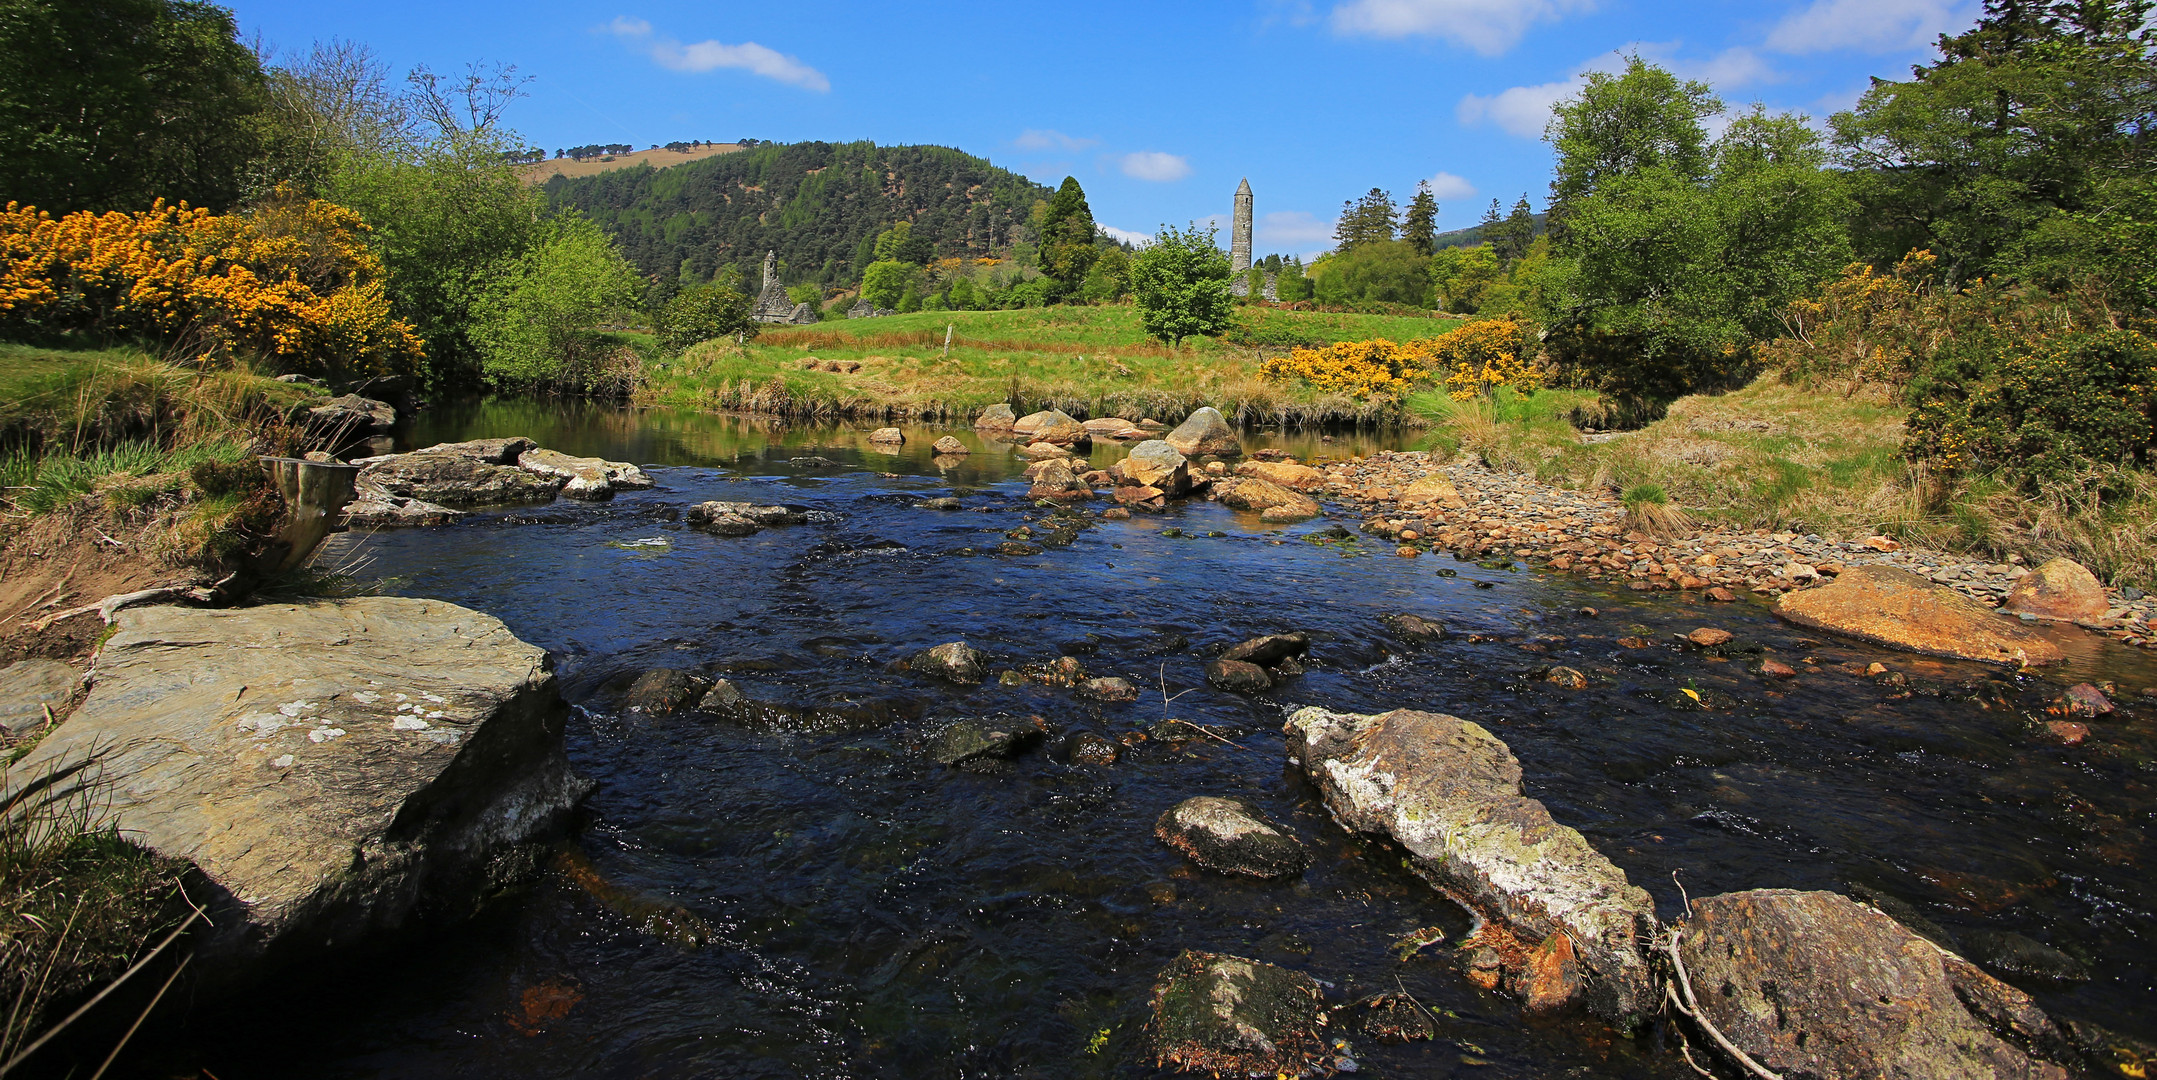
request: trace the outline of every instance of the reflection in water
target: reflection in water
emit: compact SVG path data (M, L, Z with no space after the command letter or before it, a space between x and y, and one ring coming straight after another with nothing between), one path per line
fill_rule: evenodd
M2086 983L2032 987L2049 1009L2133 1033L2156 1026L2157 923L2150 900L2153 703L2133 693L2157 680L2145 656L2079 642L2072 670L2027 677L1803 636L1748 602L1714 607L1601 589L1573 579L1303 540L1326 522L1279 530L1205 502L1090 529L1034 558L979 555L1043 512L1025 500L1009 450L956 431L980 451L954 464L932 461L924 428L893 456L866 444L867 427L783 427L751 419L499 401L421 414L407 444L520 433L565 451L657 465L658 489L599 504L480 514L456 527L337 538L338 557L369 556L392 590L484 608L560 657L576 769L599 782L576 855L475 922L307 994L308 1005L267 1031L254 1013L197 1015L171 1043L176 1062L221 1076L1148 1076L1141 1029L1152 976L1184 947L1232 952L1310 971L1347 997L1403 986L1439 1012L1441 1039L1399 1048L1354 1041L1365 1067L1380 1076L1664 1077L1690 1076L1654 1033L1628 1041L1585 1019L1524 1022L1513 1004L1474 989L1442 946L1399 959L1392 941L1460 918L1380 847L1345 836L1282 762L1282 710L1304 702L1369 712L1410 705L1468 716L1506 738L1523 762L1529 788L1677 914L1676 872L1693 895L1750 887L1866 888L1910 904L1950 934L2007 929L2069 952L2093 969ZM1248 797L1313 845L1316 865L1285 884L1195 872L1150 835L1162 809L1200 793ZM1038 714L1064 736L1090 732L1127 746L1114 766L1071 764L1054 741L1001 776L964 773L925 760L921 742L953 717ZM891 660L957 638L990 652L999 670L1067 655L1150 690L1135 704L1096 704L1044 686L941 687L893 670ZM660 665L727 677L759 703L754 722L620 714L614 702L626 678ZM1312 670L1262 699L1205 687L1203 661L1242 637L1292 628L1313 634ZM2042 705L2067 681L2114 679L2133 706L2073 750L2041 738ZM712 497L784 502L827 512L812 523L726 540L682 529L669 512ZM1803 672L1773 687L1733 662L1653 643L1706 623L1732 630ZM1388 635L1378 616L1399 610L1446 622L1451 639L1417 648ZM1171 711L1233 740L1168 743L1141 736ZM1252 439L1306 452L1368 453L1383 439ZM1735 705L1712 713L1672 708L1683 689L1728 695ZM1591 686L1567 690L1535 676L1552 663L1585 671ZM1909 675L1911 687L1883 686L1858 674L1876 658ZM967 510L937 513L914 502L957 492Z

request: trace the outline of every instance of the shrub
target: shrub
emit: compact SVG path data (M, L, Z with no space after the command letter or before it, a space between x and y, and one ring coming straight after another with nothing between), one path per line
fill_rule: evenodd
M1511 386L1524 393L1531 393L1541 385L1541 377L1530 361L1535 344L1535 333L1529 325L1509 316L1468 323L1422 344L1430 356L1430 368L1443 373L1450 396L1460 402L1488 396L1500 386Z
M596 324L635 307L641 283L612 240L590 220L571 213L549 223L541 239L527 253L499 267L493 288L475 308L476 320L470 332L489 380L501 385L543 386L579 390L587 388L599 366L611 355L613 343Z
M221 215L160 202L144 213L77 213L58 218L11 202L0 212L0 329L23 337L72 332L153 339L188 357L257 356L288 372L309 372L336 378L413 373L424 356L411 324L392 318L382 263L366 246L369 230L355 212L334 204L279 196L248 213Z
M2005 467L2040 479L2066 477L2091 464L2148 467L2157 448L2153 443L2152 416L2157 414L2157 342L2131 330L2070 330L2034 339L2007 339L1986 334L1947 350L1908 386L1908 397L1917 403L1911 414L1906 452L1913 458L1953 471Z
M1285 356L1266 359L1260 366L1261 377L1279 380L1300 379L1319 389L1347 394L1360 399L1375 397L1398 398L1430 375L1430 356L1422 342L1397 343L1383 338L1357 342L1341 342L1321 348L1294 348Z

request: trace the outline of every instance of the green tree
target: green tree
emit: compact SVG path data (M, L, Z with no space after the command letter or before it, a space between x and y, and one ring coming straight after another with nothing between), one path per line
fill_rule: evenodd
M2157 112L2157 37L2150 0L2080 0L2047 4L2016 0L1989 0L1977 25L1965 34L1941 37L1937 61L1916 67L1908 82L1876 81L1852 111L1832 117L1836 147L1855 184L1859 249L1875 265L1891 265L1910 249L1932 250L1950 285L1981 276L2027 276L2057 284L2083 276L2116 241L2099 222L2133 202L2157 172L2157 141L2150 136Z
M581 389L590 384L607 345L598 323L635 307L643 283L612 241L597 225L573 212L543 223L538 238L524 254L500 265L475 307L471 332L489 380L498 385Z
M895 310L902 299L913 286L915 267L898 260L886 258L870 264L864 273L861 288L861 296L875 307Z
M716 282L688 287L674 296L660 312L656 320L659 340L663 347L677 352L699 342L743 335L754 336L761 326L751 318L752 303L742 288L738 272L729 266Z
M1151 335L1174 346L1192 335L1219 335L1232 325L1234 301L1230 288L1230 260L1215 241L1216 229L1201 230L1194 224L1182 230L1163 225L1152 244L1139 251L1132 261L1131 286L1144 329Z
M1396 208L1389 193L1374 187L1360 199L1344 203L1343 211L1336 227L1337 250L1345 253L1362 244L1394 241L1396 234Z
M1132 257L1119 245L1109 245L1101 248L1088 271L1079 291L1080 298L1089 303L1112 303L1129 295Z
M1535 237L1535 226L1532 207L1524 193L1503 221L1486 224L1485 238L1492 244L1501 264L1510 265L1526 254ZM1492 211L1494 216L1498 204L1494 199Z
M1608 181L1661 169L1682 182L1703 180L1708 168L1708 136L1702 121L1723 111L1723 105L1706 83L1682 80L1634 55L1621 74L1591 73L1584 89L1554 109L1545 136L1558 154L1550 202L1554 217L1569 211L1571 203L1597 193Z
M874 242L873 252L877 261L889 260L923 266L934 257L934 241L927 234L915 232L912 221L901 220L877 236Z
M1503 280L1504 274L1492 244L1481 244L1470 247L1450 247L1436 252L1430 262L1430 272L1434 290L1443 310L1458 314L1475 314L1481 310L1485 298L1493 284Z
M1276 293L1282 303L1291 303L1312 299L1315 288L1306 276L1300 258L1291 257L1280 262L1276 284Z
M1374 303L1428 306L1431 298L1431 259L1418 254L1408 241L1367 242L1325 260L1312 271L1317 299L1330 304Z
M1049 202L1042 218L1039 256L1043 273L1055 282L1064 295L1077 294L1098 254L1096 226L1082 189L1075 178L1067 176Z
M238 40L234 19L227 9L197 0L0 0L0 144L0 196L59 214L80 210L144 210L157 198L223 210L241 198L244 170L261 145L252 119L265 105L265 78L256 56Z
M1403 222L1402 237L1417 254L1428 257L1434 249L1439 204L1430 190L1428 181L1419 182L1416 194L1411 201Z

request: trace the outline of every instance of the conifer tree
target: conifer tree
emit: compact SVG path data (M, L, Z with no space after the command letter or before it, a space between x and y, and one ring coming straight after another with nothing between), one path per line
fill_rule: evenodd
M1040 260L1044 274L1056 282L1061 296L1068 296L1077 291L1097 256L1096 239L1097 229L1082 189L1074 177L1067 176L1049 202L1041 224Z
M1439 207L1427 180L1418 183L1418 189L1410 204L1404 221L1403 236L1415 253L1421 256L1430 256L1433 252L1435 243L1436 223Z
M1367 243L1391 241L1396 238L1396 207L1389 193L1374 187L1360 199L1344 203L1344 210L1335 230L1338 250L1344 253Z

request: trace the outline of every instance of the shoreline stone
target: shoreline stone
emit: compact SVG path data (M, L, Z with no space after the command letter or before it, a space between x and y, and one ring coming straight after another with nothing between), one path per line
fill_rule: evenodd
M195 968L206 983L247 982L280 967L369 944L423 922L460 918L534 869L544 837L560 826L590 785L571 774L563 745L564 708L544 650L520 641L492 616L438 601L393 596L225 609L153 607L124 610L93 665L91 692L81 707L5 775L14 786L62 765L94 757L107 782L97 793L105 819L146 848L193 863L207 881L212 927L197 940Z
M1832 584L1787 594L1778 599L1772 611L1779 617L1806 628L1822 630L1909 651L1998 664L2030 666L2060 662L2065 656L2055 643L1961 595L1908 572L1887 567L1859 567L1848 570Z

